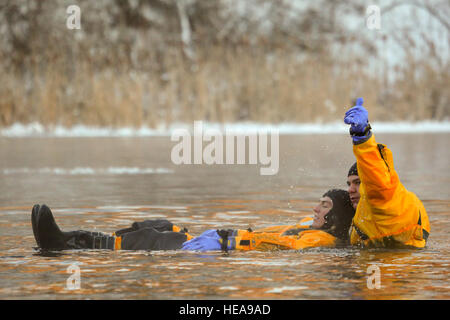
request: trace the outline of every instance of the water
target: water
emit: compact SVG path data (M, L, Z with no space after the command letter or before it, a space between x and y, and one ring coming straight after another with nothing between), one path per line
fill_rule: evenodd
M45 203L51 207L57 222L64 231L81 229L111 232L128 226L134 221L155 218L165 218L197 235L211 227L243 228L295 223L309 215L318 198L330 187L345 188L346 174L354 159L349 138L345 135L288 135L280 137L280 171L274 176L259 176L259 165L174 165L170 160L170 151L174 144L169 137L83 138L0 138L0 299L450 299L449 267L450 253L448 230L450 226L450 161L450 133L429 134L378 134L376 139L393 149L396 168L404 184L422 199L430 217L432 229L428 247L422 250L346 249L313 249L301 251L206 253L175 251L135 251L73 250L44 255L36 250L30 222L31 207L36 203ZM80 290L69 290L66 284L71 274L66 269L73 264L78 264L80 271ZM374 264L380 269L381 289L369 289L367 269Z

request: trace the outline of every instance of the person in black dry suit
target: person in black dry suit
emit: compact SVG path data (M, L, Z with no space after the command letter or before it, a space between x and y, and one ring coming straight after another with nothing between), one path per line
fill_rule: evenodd
M257 230L207 230L201 235L194 238L188 233L186 228L182 229L169 221L162 219L134 222L131 227L119 230L111 235L99 232L94 232L81 230L65 232L60 230L49 207L45 205L35 205L32 210L31 219L34 236L39 248L46 250L87 249L136 250L174 250L178 249L189 250L261 250L284 249L302 249L310 247L329 246L334 247L348 242L348 231L355 212L350 200L349 193L343 190L333 189L325 193L320 199L319 203L313 210L315 214L314 219L309 217L301 220L298 224L292 225L271 226Z

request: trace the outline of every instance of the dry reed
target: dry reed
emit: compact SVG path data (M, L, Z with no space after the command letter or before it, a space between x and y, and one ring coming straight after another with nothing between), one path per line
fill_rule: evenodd
M144 125L154 127L160 124L206 120L215 122L251 121L277 123L282 122L327 122L341 119L351 100L357 96L364 97L372 119L389 120L404 120L443 119L449 117L448 100L449 75L447 71L437 72L423 64L418 67L412 60L407 68L398 72L402 75L395 83L387 83L382 75L371 75L353 64L334 61L331 56L302 56L281 50L275 50L268 54L262 50L251 49L243 47L227 48L218 46L198 51L196 61L185 59L181 50L174 50L160 59L161 70L147 68L140 70L128 66L126 61L114 60L110 67L100 69L94 62L82 57L73 61L60 56L44 64L34 63L24 72L11 72L0 64L0 126L7 126L17 122L27 123L37 121L45 125L61 125L69 127L76 124L119 127L128 126L139 127Z

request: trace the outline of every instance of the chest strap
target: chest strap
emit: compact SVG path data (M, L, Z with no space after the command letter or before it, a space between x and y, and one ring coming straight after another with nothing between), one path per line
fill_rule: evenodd
M365 241L369 239L369 237L364 233L354 224L352 224L352 226L357 233L361 240Z
M426 242L429 236L429 232L427 231L423 228L422 229L423 234L423 238ZM421 217L421 213L419 210L419 216L418 225L422 226Z

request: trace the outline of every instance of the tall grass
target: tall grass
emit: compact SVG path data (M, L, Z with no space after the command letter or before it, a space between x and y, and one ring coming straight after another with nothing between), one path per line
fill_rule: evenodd
M449 76L446 70L438 72L422 63L411 61L407 68L397 71L401 76L394 82L386 82L384 74L373 75L363 71L361 66L349 62L338 62L326 54L303 56L276 48L270 52L244 47L225 48L221 45L197 50L197 61L186 59L180 50L173 49L159 59L160 68L131 69L125 60L113 59L110 66L101 68L94 62L83 55L71 60L62 54L44 63L34 62L25 66L25 71L10 71L0 63L0 125L7 126L17 122L27 123L37 121L45 125L56 125L71 126L77 124L118 127L127 126L139 127L144 125L152 127L175 122L191 122L195 120L206 120L216 122L251 121L278 123L283 122L324 122L342 119L344 113L356 96L363 96L372 119L389 120L404 120L443 119L449 116Z

